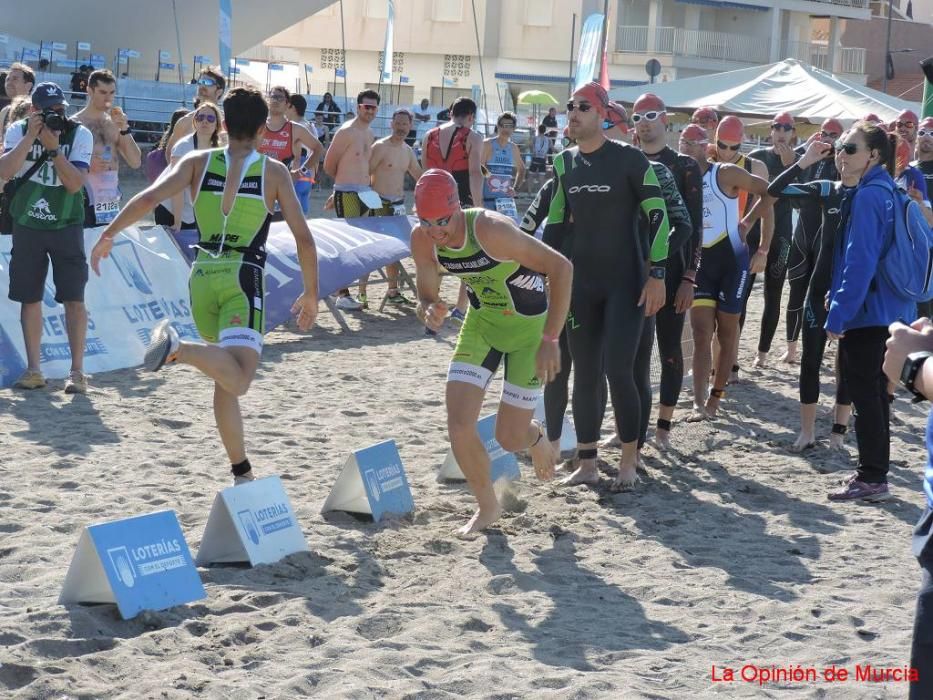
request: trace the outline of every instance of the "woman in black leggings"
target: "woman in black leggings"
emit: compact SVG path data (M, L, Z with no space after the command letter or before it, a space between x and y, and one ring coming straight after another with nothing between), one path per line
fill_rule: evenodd
M833 147L821 140L815 140L810 143L801 159L776 178L769 187L770 195L800 203L802 210L804 202L818 207L821 214L819 226L810 245L812 260L808 276L792 279L791 298L798 294L803 297L799 317L803 343L799 377L801 430L791 450L802 451L815 446L815 421L820 389L820 372L826 341L824 326L826 315L825 299L831 283L833 253L843 200L858 183L858 174L850 174L841 181L821 179L800 183L796 181L817 170L817 166L833 157ZM837 355L836 372L836 403L830 441L830 448L841 449L851 410L851 403L845 379L840 375Z

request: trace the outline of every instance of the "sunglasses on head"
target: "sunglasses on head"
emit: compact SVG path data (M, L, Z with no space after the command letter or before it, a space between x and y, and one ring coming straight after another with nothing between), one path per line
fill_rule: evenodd
M269 100L275 102L282 102L288 99L287 98L287 97L283 95L279 94L273 94L269 96Z
M895 124L896 127L909 128L913 128L917 125L912 121L897 121Z
M215 123L216 119L215 115L210 113L201 113L195 116L195 120L199 122Z
M717 147L722 150L738 151L742 145L740 144L729 145L721 141L717 140Z
M701 146L706 146L710 142L703 140L705 141L691 141L683 139L680 139L679 143L683 146L690 148Z
M567 101L566 108L567 112L572 112L575 110L585 113L591 110L593 107L590 103L586 102L582 102L578 104L573 104L575 103L571 101Z
M362 104L358 104L358 109L363 109L371 111L376 111L379 107L376 105Z
M837 141L834 145L837 152L841 151L849 155L853 155L859 151L859 145L853 142L848 142L842 143L841 141Z
M933 136L933 129L919 129L917 133L918 137Z
M792 131L795 128L793 124L783 123L772 123L770 127L774 130Z
M666 113L664 110L653 110L643 113L634 113L632 116L632 122L636 124L638 123L643 119L649 121L654 121Z
M427 227L442 227L447 225L450 221L453 215L452 214L445 217L439 218L433 221L429 220L430 219L419 218L421 225Z
M201 86L213 87L217 85L217 82L213 78L205 77L201 77L196 83Z

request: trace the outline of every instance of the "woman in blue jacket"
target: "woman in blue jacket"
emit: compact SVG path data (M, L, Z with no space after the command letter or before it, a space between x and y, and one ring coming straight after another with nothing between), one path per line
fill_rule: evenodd
M825 327L828 337L839 341L840 368L847 382L856 414L855 424L858 450L858 470L844 481L840 489L829 494L830 501L864 500L870 502L885 500L890 496L887 480L890 448L887 381L882 369L889 324L898 320L913 321L916 305L902 296L878 274L880 261L894 234L894 168L896 137L867 122L858 122L837 142L838 162L842 176L859 172L859 185L842 202L842 222L834 250L832 282L827 298L827 316Z

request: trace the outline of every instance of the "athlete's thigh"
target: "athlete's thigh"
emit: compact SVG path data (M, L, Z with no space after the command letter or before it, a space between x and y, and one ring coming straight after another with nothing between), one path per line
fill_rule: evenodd
M227 352L231 354L244 372L244 376L251 382L254 377L259 365L261 358L260 353L251 348L243 346L231 346L222 348Z
M721 283L720 296L717 308L720 312L727 314L740 314L742 309L749 280L749 260L747 247L743 245L738 248L729 245L729 252L731 258L725 268Z
M217 283L222 286L218 292L218 342L225 347L248 347L261 354L264 331L264 281L262 268L247 262L231 264L229 274Z
M216 264L194 262L189 279L189 293L193 320L202 339L212 343L217 342L219 335L218 323L219 319L219 307L217 294L214 285L214 279L223 274Z
M499 439L500 436L510 436L518 434L527 429L534 415L534 406L528 407L522 407L504 402L499 403L496 421L495 434L500 443L504 442L505 438Z
M644 307L637 305L631 294L624 290L616 293L609 299L606 308L606 332L605 353L606 363L605 370L607 375L611 376L619 371L631 371L642 339L642 331L645 320Z
M448 425L475 425L479 418L486 389L473 384L460 381L448 381L446 385L446 403L448 419Z
M510 404L522 409L534 409L543 392L543 386L537 374L536 362L538 350L540 346L540 332L535 327L530 333L526 330L527 341L520 347L505 354L505 367L503 387L500 404Z
M574 288L571 298L571 313L566 326L568 335L568 345L578 372L582 369L593 368L597 371L601 365L605 341L604 337L606 302L602 296L582 285Z
M468 384L476 387L484 392L501 361L503 353L493 348L483 331L484 322L478 313L470 313L461 328L448 371L447 382Z

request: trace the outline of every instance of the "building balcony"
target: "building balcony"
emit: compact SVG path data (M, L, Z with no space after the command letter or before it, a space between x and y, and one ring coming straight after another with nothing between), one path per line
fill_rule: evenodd
M771 61L771 38L702 30L690 30L671 27L617 26L616 52L626 54L641 54L651 57L672 56L675 67L681 61L693 59L703 61L722 62L730 67L767 64ZM828 47L824 44L781 42L781 58L793 58L828 71ZM836 51L836 72L865 75L865 49L839 47ZM855 3L861 0L848 0Z

